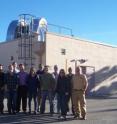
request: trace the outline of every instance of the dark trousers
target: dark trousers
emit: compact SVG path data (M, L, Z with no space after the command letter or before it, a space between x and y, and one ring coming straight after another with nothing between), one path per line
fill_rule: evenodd
M3 105L4 95L4 91L2 90L0 90L0 112L3 112L4 104Z
M56 94L57 100L57 113L61 112L60 111L60 96L57 94L59 93Z
M40 113L44 113L45 111L45 103L47 98L47 96L49 101L50 107L50 113L53 114L53 92L51 91L42 91L42 95L41 93L42 97L41 105L40 109Z
M41 92L40 89L37 93L37 111L39 112L40 111L41 101Z
M20 111L21 99L22 101L22 108L25 113L27 106L27 86L19 86L18 89L17 103L17 109L18 113Z
M16 90L9 90L8 93L8 111L9 113L17 111L16 110L16 102L17 94Z
M67 96L64 94L59 94L60 99L60 103L61 115L66 115L67 113Z
M37 109L37 93L33 93L29 92L29 99L28 104L29 108L29 112L31 112L31 103L33 97L34 103L34 110L36 113Z

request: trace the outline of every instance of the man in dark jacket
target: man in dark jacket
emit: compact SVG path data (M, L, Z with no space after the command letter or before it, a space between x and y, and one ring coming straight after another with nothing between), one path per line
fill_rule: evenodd
M6 72L5 78L5 82L7 90L8 98L8 110L9 114L13 113L14 115L16 112L16 104L17 92L18 82L19 82L17 74L13 72L13 65L9 65L8 68L9 69L7 74Z
M3 110L4 106L3 102L4 98L4 76L3 67L0 63L0 113L3 114Z

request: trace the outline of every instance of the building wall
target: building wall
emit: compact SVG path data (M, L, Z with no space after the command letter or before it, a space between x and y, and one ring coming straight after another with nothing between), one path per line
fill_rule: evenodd
M0 59L1 57L0 62L0 64L4 65L4 69L7 70L7 66L13 62L14 61L16 61L18 64L26 62L23 60L25 59L20 59L18 58L19 54L19 45L18 47L19 43L19 40L21 41L20 37L19 39L15 40L8 42L6 42L0 43ZM37 41L37 38L33 38L33 43L34 43L32 47L32 54L34 58L33 62L31 63L33 63L35 68L38 69L38 65L41 63L45 63L45 53L44 49L41 53L42 54L39 54L40 50L40 42ZM27 69L28 72L30 68L30 67L25 68ZM13 60L10 59L13 58ZM28 48L27 51L28 53ZM22 54L24 55L23 52ZM22 40L23 42L23 39Z
M8 43L4 42L0 44L0 62L3 66L4 64L4 69L7 70L8 65L12 63L14 61L18 61L18 42L16 41L12 41L10 42L6 42ZM13 61L12 59L13 56Z
M88 60L81 66L88 66L87 69L87 75L90 74L88 77L89 81L89 89L90 93L101 94L109 94L117 92L115 88L116 85L117 87L117 48L115 47L110 46L97 43L92 43L94 42L78 39L76 39L72 37L62 36L50 33L47 33L47 35L46 40L47 38L46 45L46 60L47 64L51 66L53 69L53 65L57 64L59 66L59 70L60 68L64 68L65 70L70 66L74 69L74 63L69 61L76 59L84 59ZM62 55L61 53L61 49L66 49L66 55ZM81 65L78 61L77 65ZM93 73L95 70L95 76L94 73Z
M50 33L46 33L46 42L41 43L37 41L37 38L33 39L35 43L34 44L34 48L35 64L36 70L41 62L44 65L50 65L50 69L51 73L53 71L53 67L55 64L58 65L59 69L63 68L67 71L68 67L72 67L74 73L75 67L75 63L70 60L77 59L86 59L87 61L81 65L78 61L77 64L78 65L86 67L86 73L88 78L89 84L88 90L87 93L90 94L102 94L110 94L117 93L117 88L116 90L117 84L117 48L115 47L110 46L92 42L87 40L77 39L73 37L64 36ZM0 43L0 63L3 64L5 69L7 69L7 66L13 61L15 61L19 63L22 63L22 61L18 60L18 40L13 40L15 41ZM62 56L61 49L65 49L66 50L66 54ZM11 56L13 56L13 60L11 60Z

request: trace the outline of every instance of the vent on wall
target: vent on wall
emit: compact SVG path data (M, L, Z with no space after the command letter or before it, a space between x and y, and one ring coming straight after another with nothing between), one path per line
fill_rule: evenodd
M64 55L66 55L66 49L62 48L61 50L61 54Z

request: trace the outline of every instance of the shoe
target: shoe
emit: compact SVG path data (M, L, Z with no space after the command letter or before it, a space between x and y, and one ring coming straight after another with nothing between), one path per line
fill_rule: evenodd
M74 119L78 117L77 115L74 115Z
M24 114L27 114L26 111L23 111Z
M29 111L28 114L31 114L31 111Z
M59 115L58 118L64 120L66 120L66 115Z
M1 110L1 114L4 114L3 110L2 112Z
M59 115L58 118L61 118L61 115Z
M40 109L38 107L37 112L40 112Z
M74 119L80 118L79 114L75 114L74 117Z
M19 113L19 110L17 110L16 113Z
M10 112L9 112L8 111L9 115L13 114Z
M16 115L16 113L17 112L13 111L13 114Z
M80 120L86 120L86 117L81 117Z
M58 118L63 120L64 118L65 120L65 116L61 115L59 115Z
M66 120L66 115L63 115L63 119Z
M34 111L34 115L38 114L36 113L38 112Z
M54 112L50 112L50 116L53 116Z
M44 114L44 112L40 112L40 114Z

